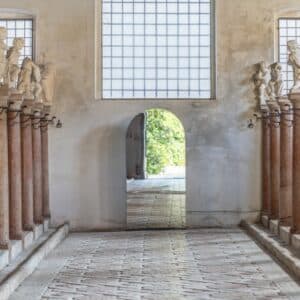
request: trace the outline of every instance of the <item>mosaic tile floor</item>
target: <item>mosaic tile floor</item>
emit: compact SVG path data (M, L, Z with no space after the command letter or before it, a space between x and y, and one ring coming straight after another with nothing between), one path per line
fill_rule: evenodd
M14 300L19 299L41 299L45 300L56 299L150 299L213 299L217 300L272 299L300 299L300 289L297 283L266 254L240 229L207 229L203 230L134 231L130 232L72 234L40 264L39 268L26 280L10 299Z

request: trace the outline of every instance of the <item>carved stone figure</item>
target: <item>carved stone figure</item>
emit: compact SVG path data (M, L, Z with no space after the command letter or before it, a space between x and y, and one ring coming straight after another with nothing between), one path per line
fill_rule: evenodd
M15 85L18 79L18 77L20 70L18 63L19 63L19 58L21 54L21 52L20 52L24 46L24 39L22 38L15 38L13 42L13 46L7 51L7 66L6 83L8 83L9 87L15 87Z
M21 70L19 74L18 83L17 88L19 92L24 93L24 95L28 98L35 97L33 98L37 101L41 101L42 88L41 83L41 73L39 68L31 59L27 57L23 61Z
M268 90L269 100L271 101L275 101L281 96L282 96L283 85L282 74L282 66L277 62L270 66L271 72L271 79L269 82L268 86Z
M6 54L7 46L5 42L7 35L7 31L5 27L0 27L0 82L3 82L4 80L5 75L7 66Z
M44 102L48 103L50 105L52 104L54 95L54 90L56 73L56 69L54 64L52 63L48 63L42 66L41 65L42 77L41 83L43 90L43 96Z
M268 100L267 85L267 83L269 79L269 69L267 65L264 61L263 61L258 64L257 65L257 70L253 78L255 86L255 92L258 100L261 106L267 105L266 101Z
M287 45L290 53L289 54L288 64L292 66L293 67L294 75L294 85L291 91L292 92L300 92L300 45L294 40L290 40L292 41L288 41Z

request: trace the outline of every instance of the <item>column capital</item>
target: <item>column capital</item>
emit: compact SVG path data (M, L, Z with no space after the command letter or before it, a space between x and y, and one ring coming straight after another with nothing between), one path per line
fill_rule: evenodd
M8 100L10 96L10 91L7 85L4 85L0 86L0 107L5 107L5 109L8 105Z
M261 105L260 107L260 111L265 114L266 114L270 112L270 110L268 106L269 105Z
M292 107L293 109L293 104L288 98L284 97L283 98L279 98L278 100L278 104L279 104L281 110L283 111L287 111L291 109Z
M271 112L273 113L276 112L280 113L280 106L278 102L276 101L267 101L267 104L270 111Z
M35 102L33 107L34 117L37 118L41 118L43 115L44 104L40 102Z
M11 111L20 110L22 106L22 104L24 100L23 94L15 90L12 90L8 100L9 102L9 106Z
M52 105L44 104L43 113L46 114L50 114L51 113Z
M22 104L22 111L24 115L31 115L33 112L33 108L35 103L34 100L35 99L25 98Z
M300 108L300 92L296 93L290 93L288 96L288 97L295 107L296 108Z

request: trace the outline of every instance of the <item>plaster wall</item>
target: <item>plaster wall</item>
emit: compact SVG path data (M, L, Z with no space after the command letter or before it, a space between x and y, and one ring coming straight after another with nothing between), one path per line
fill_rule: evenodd
M50 183L52 220L55 224L69 219L72 229L80 230L125 228L126 218L126 201L125 138L127 127L133 117L146 109L157 107L168 109L179 117L186 130L187 160L187 224L192 227L238 224L242 218L254 219L258 216L261 205L261 174L260 127L253 130L247 129L247 119L256 105L250 80L253 65L264 58L271 63L274 59L276 28L276 16L300 8L299 0L216 0L216 69L216 101L102 101L95 98L95 77L97 21L95 17L95 0L0 0L0 8L24 10L36 16L36 52L37 60L55 61L58 67L57 87L54 108L54 112L65 122L62 130L53 129L50 133Z

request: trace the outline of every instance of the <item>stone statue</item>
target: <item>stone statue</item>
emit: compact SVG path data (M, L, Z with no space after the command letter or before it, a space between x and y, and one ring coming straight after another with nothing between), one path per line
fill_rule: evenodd
M56 73L56 69L54 64L52 63L48 63L42 66L41 65L42 75L41 83L43 90L43 96L44 102L45 102L51 105L53 101L54 95L54 90Z
M39 68L30 58L26 57L23 62L22 65L21 70L18 77L18 83L17 88L19 92L23 93L26 97L30 98L35 97L33 98L37 101L41 101L42 88L41 83L41 73Z
M268 86L268 90L269 100L271 101L275 101L281 96L282 96L283 85L282 74L282 66L277 62L270 66L271 72L271 79L269 82Z
M24 39L22 38L15 38L13 42L13 46L7 51L7 57L6 55L7 61L7 65L6 84L7 82L10 88L16 87L15 86L15 85L18 79L19 71L20 73L19 63L19 59L21 54L20 52L24 46Z
M267 65L263 60L262 62L258 63L257 66L257 70L253 78L255 86L255 92L258 100L261 106L267 105L266 101L268 100L267 85L267 83L269 79L269 69Z
M5 42L7 37L7 31L5 27L0 27L0 83L3 83L4 81L5 76L6 72L7 64L6 56L7 46Z
M294 85L292 89L291 90L292 93L298 91L296 92L300 92L300 45L294 40L290 40L292 41L288 41L287 45L290 53L289 54L288 64L292 66L293 67L294 77Z

